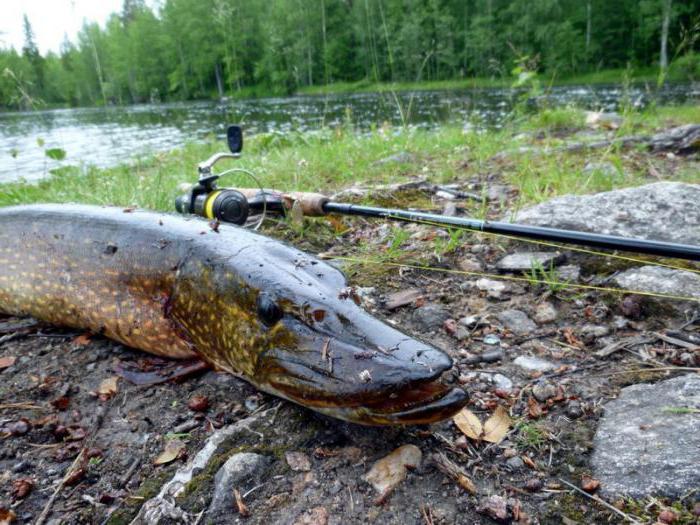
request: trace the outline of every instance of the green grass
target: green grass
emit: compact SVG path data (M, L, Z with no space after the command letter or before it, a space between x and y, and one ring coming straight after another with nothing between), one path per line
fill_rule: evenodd
M433 181L472 180L493 181L493 175L519 189L521 206L567 193L588 193L650 182L646 164L637 162L627 153L612 148L575 154L563 153L540 154L539 146L558 146L562 139L545 134L543 139L537 131L570 128L580 125L581 113L576 109L564 108L548 110L511 124L504 129L485 132L466 132L459 127L447 126L432 131L409 128L379 128L362 135L348 126L311 133L267 134L250 137L242 159L217 165L217 172L229 167L241 167L253 171L265 186L291 190L320 191L330 193L359 182L375 185L416 176L428 177ZM196 165L214 153L225 149L224 143L212 139L202 143L192 143L172 152L155 154L145 159L107 169L67 167L57 169L48 177L35 184L22 182L0 185L0 206L34 202L79 202L122 206L135 205L152 209L171 210L180 183L196 181ZM635 133L651 133L655 127L700 121L700 107L669 107L625 115L625 128ZM697 166L691 162L681 163L673 174L674 180L698 181ZM504 211L499 203L468 203L470 213L483 217ZM611 177L600 171L583 172L587 162L609 162L619 171L619 176ZM221 180L221 186L255 186L254 182L242 174L234 174ZM377 163L382 159L401 152L408 152L416 159L406 163ZM515 151L522 146L536 147L532 153L515 153L500 161L491 160L495 154L505 150ZM394 202L390 199L374 201L381 205L402 206L406 202ZM448 240L443 250L449 251L453 243Z

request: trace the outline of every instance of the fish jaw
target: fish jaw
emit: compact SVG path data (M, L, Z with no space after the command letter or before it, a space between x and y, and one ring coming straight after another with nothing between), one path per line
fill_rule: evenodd
M452 416L466 404L469 398L466 392L459 388L451 388L440 383L439 377L452 366L452 359L440 350L408 336L367 315L367 346L358 346L355 341L342 340L337 336L319 331L295 319L284 319L285 329L294 334L294 347L270 349L260 356L255 374L257 386L268 392L337 418L365 425L399 425L432 423Z

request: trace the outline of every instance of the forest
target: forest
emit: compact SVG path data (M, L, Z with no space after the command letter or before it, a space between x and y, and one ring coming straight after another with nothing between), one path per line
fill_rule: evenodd
M222 97L293 94L310 87L352 82L417 82L481 78L508 79L516 64L556 79L611 69L655 70L682 80L700 78L700 0L417 0L164 0L155 11L142 0L124 0L121 12L113 14L105 24L85 23L79 34L65 40L59 52L39 53L29 18L24 19L25 44L22 49L0 48L0 108L29 109L47 105L70 106L121 104Z

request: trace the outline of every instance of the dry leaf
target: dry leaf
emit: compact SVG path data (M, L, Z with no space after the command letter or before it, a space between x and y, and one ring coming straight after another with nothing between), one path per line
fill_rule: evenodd
M537 466L536 463L529 457L524 455L520 457L526 465L533 469L537 470Z
M16 362L16 357L14 356L7 356L3 357L0 357L0 370L2 370L11 366Z
M477 416L467 408L464 408L452 418L456 426L468 437L475 440L479 440L482 438L483 430L482 424Z
M503 440L509 431L512 421L508 413L503 407L499 405L489 419L483 424L484 434L483 439L486 441L497 444Z
M16 518L16 514L13 510L2 507L0 507L0 525L8 525L13 522Z
M600 481L595 479L588 475L583 475L581 479L581 488L585 491L589 493L593 493L598 489L600 485Z
M459 475L456 479L457 483L464 489L469 493L473 495L477 494L477 489L475 485L472 480L468 477L464 475Z
M185 450L185 444L181 441L176 439L168 441L163 452L154 460L154 465L160 465L169 463L173 461L181 456Z
M544 411L537 401L532 397L528 397L528 413L531 418L535 419L540 417L544 415Z
M112 376L102 381L97 391L98 395L102 398L109 398L118 392L118 388L117 383L119 379L119 376Z

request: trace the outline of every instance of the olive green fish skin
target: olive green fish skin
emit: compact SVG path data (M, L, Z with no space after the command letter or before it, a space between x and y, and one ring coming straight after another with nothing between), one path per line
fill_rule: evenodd
M221 225L216 232L202 219L117 208L77 205L33 205L0 208L0 312L30 316L56 324L94 331L135 348L166 357L179 358L199 357L214 367L237 375L261 389L334 417L371 425L427 423L451 416L468 401L462 389L449 389L436 381L452 362L444 353L385 324L368 314L342 291L347 286L343 274L323 261L281 242L235 226Z

